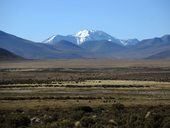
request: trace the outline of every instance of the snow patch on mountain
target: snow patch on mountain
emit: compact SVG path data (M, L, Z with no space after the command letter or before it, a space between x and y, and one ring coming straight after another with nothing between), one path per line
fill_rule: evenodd
M140 40L134 39L129 39L125 40L120 40L121 43L125 46L130 46L135 45L140 42L138 41Z
M50 37L44 41L42 42L52 44L54 39L56 36L57 35L54 35Z

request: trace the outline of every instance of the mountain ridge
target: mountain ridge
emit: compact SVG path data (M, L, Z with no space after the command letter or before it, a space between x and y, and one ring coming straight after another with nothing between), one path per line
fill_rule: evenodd
M104 40L101 40L102 35L99 40L87 40L80 44L77 44L67 40L60 40L64 37L60 35L60 39L56 40L58 41L54 43L49 43L35 42L18 37L7 33L2 31L0 31L0 48L6 49L7 50L19 56L21 56L28 59L62 59L83 58L102 58L123 59L140 59L151 58L153 57L154 59L162 57L162 59L164 55L168 58L170 50L170 35L165 35L161 37L157 37L149 39L145 39L140 41L136 39L127 40L123 40L127 42L123 42L125 43L129 42L129 45L123 45L119 43L115 42L119 39L113 38L117 40L116 41L112 40L112 41L108 38L104 38ZM73 37L71 36L66 37L73 40L77 40L75 38L71 38ZM104 33L103 32L99 31L98 31L97 31L99 35ZM85 37L88 35L87 33L84 35L80 37ZM94 30L90 32L94 33ZM80 35L81 32L77 34Z
M85 30L80 31L74 34L70 35L62 36L64 35L54 35L50 37L43 41L43 43L54 44L62 40L65 40L73 43L77 45L80 45L87 41L98 41L105 40L117 43L118 44L123 45L119 39L117 39L110 35L100 30L89 30L85 29Z

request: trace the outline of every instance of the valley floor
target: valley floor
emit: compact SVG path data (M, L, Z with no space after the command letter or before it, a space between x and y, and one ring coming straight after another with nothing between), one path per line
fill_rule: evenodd
M45 60L47 61L39 60L17 61L8 61L0 62L0 127L12 128L26 126L24 127L43 128L73 128L113 128L117 127L122 128L144 128L142 127L151 128L169 128L170 126L170 60L140 60L136 61L124 60L94 60L90 59L88 60Z

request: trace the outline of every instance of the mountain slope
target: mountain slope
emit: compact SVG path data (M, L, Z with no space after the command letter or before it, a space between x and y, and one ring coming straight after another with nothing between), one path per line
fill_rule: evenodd
M150 57L150 56L158 54L162 52L170 50L170 35L167 35L159 38L158 37L150 39L146 39L141 41L137 44L131 47L124 51L122 52L125 52L121 54L124 54L124 58L140 59Z
M73 55L68 53L66 53L61 50L57 49L57 48L50 45L41 43L37 43L27 40L23 39L7 33L0 31L0 47L5 49L25 58L32 59L47 59L64 58L77 58ZM79 55L75 55L79 58L82 57Z
M83 47L82 48L86 49L91 52L96 56L94 57L101 58L119 58L119 56L116 56L117 53L124 50L126 48L122 46L113 42L105 40L102 41L89 41L85 42L79 46Z
M65 53L67 53L71 55L71 54L81 58L91 58L91 56L90 52L79 46L74 44L73 43L68 41L62 40L63 41L59 41L59 42L52 45L53 47L58 49L59 50L60 50Z
M60 50L69 51L81 51L85 50L80 47L76 45L71 42L63 40L62 40L58 42L53 45L54 47L60 49Z
M35 43L31 41L23 39L7 33L0 31L0 47L8 50L16 54L26 58L32 59L36 59L50 57L48 58L54 57L55 53L54 55L53 53L50 47L49 47L45 44Z
M148 57L146 58L149 59L170 59L170 50L165 50L167 51L163 51Z
M14 54L13 53L1 48L0 49L0 61L5 60L20 60L25 59L21 57Z
M58 43L59 42L63 40L74 43L75 45L77 40L76 39L76 38L71 35L66 36L58 35L54 35L43 41L43 43L44 43L53 45Z

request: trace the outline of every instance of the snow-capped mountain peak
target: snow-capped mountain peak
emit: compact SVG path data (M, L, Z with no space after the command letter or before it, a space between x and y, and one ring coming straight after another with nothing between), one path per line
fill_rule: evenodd
M80 31L74 35L73 35L76 39L77 37L77 44L81 44L86 41L87 38L89 37L91 32L95 32L94 31L85 29L85 30Z
M106 40L123 46L134 45L138 43L139 41L136 39L131 39L125 40L117 39L106 33L102 31L98 30L90 30L87 29L80 31L74 34L65 36L61 35L54 35L44 41L43 42L43 43L54 44L55 44L63 40L71 42L77 45L80 45L84 43L84 42L91 41L99 41Z
M85 37L90 36L88 35L92 32L94 32L94 30L90 30L87 29L80 31L75 34L74 36L79 37Z
M120 41L114 38L110 35L102 31L96 30L90 30L84 29L86 30L83 30L73 35L76 39L77 40L77 44L80 45L83 43L87 41L99 41L103 40L112 41L116 43L120 43Z

